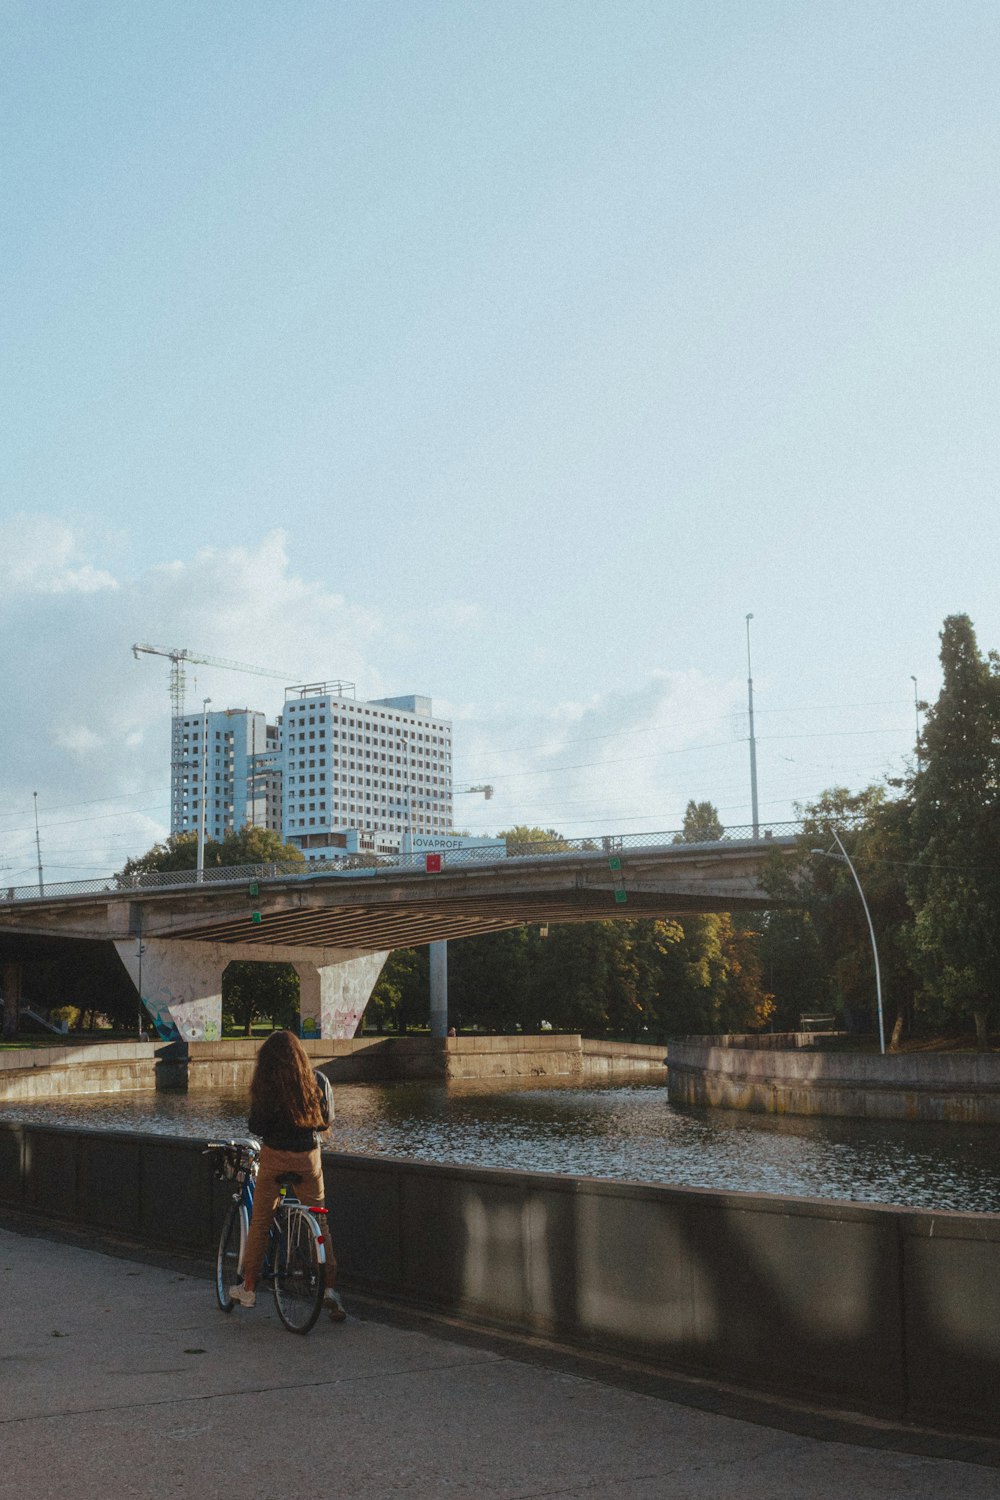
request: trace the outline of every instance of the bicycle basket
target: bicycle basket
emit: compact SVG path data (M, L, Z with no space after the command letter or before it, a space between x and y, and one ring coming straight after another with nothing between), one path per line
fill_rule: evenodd
M212 1168L214 1177L221 1182L235 1182L242 1183L251 1169L255 1158L255 1153L244 1144L230 1143L214 1148Z

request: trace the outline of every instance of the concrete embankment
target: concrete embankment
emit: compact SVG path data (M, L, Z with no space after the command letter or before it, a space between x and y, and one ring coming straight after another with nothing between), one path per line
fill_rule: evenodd
M1000 1215L937 1213L452 1166L332 1153L324 1157L335 1238L345 1285L518 1333L535 1334L683 1373L817 1405L957 1431L1000 1435ZM197 1140L0 1123L0 1205L152 1246L211 1256L228 1200Z
M816 1044L815 1036L794 1033L784 1037L689 1037L670 1040L668 1051L668 1091L672 1104L731 1108L764 1113L980 1124L1000 1124L1000 1054L959 1053L857 1054L805 1049Z
M584 1039L577 1035L544 1034L539 1036L363 1037L347 1040L309 1040L303 1043L312 1061L338 1083L417 1080L514 1082L536 1080L595 1082L639 1079L665 1080L664 1048ZM0 1101L15 1102L165 1089L213 1091L240 1089L248 1086L260 1040L233 1039L207 1043L123 1043L13 1050L0 1053Z
M149 1091L157 1087L158 1054L165 1050L162 1044L121 1042L11 1049L0 1052L0 1102L16 1102Z

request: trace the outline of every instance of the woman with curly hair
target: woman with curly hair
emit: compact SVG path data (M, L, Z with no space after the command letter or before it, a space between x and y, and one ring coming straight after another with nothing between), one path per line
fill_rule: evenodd
M260 1046L250 1086L249 1130L263 1141L244 1260L243 1284L229 1288L232 1300L244 1307L254 1307L269 1232L280 1195L277 1178L292 1171L301 1177L293 1189L301 1202L312 1206L324 1204L324 1187L319 1137L327 1131L333 1116L333 1092L326 1076L313 1070L308 1057L298 1038L290 1031L276 1031ZM326 1214L319 1216L324 1238L326 1287L324 1302L333 1321L343 1321L346 1314L335 1288L336 1264Z

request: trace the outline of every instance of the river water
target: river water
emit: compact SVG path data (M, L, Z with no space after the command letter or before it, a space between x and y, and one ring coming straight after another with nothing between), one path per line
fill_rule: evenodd
M1000 1144L996 1127L757 1115L728 1110L678 1108L670 1104L663 1084L523 1087L418 1082L336 1086L336 1118L327 1144L334 1150L481 1166L543 1171L648 1182L951 1210L1000 1212ZM246 1095L143 1094L6 1106L0 1118L109 1129L149 1131L205 1138L246 1134Z

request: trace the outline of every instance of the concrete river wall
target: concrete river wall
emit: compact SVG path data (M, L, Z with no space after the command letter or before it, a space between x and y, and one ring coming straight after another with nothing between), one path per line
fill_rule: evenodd
M315 1066L322 1068L335 1083L426 1079L446 1081L504 1080L512 1082L549 1079L587 1083L647 1079L664 1081L664 1047L587 1040L577 1035L544 1034L540 1036L378 1037L303 1042ZM261 1040L234 1039L208 1043L126 1043L20 1049L0 1053L0 1101L17 1102L165 1089L215 1091L247 1088Z
M732 1108L764 1113L981 1124L1000 1124L1000 1054L959 1053L859 1054L805 1050L816 1043L815 1035L798 1033L779 1036L688 1037L670 1040L668 1051L668 1092L673 1104Z
M657 1367L806 1402L950 1430L1000 1435L1000 1215L938 1213L443 1165L332 1153L323 1158L344 1285L520 1333L547 1336L590 1349L633 1357ZM196 1140L0 1122L0 1207L91 1228L125 1240L212 1258L227 1200ZM206 1287L205 1318L220 1316Z

